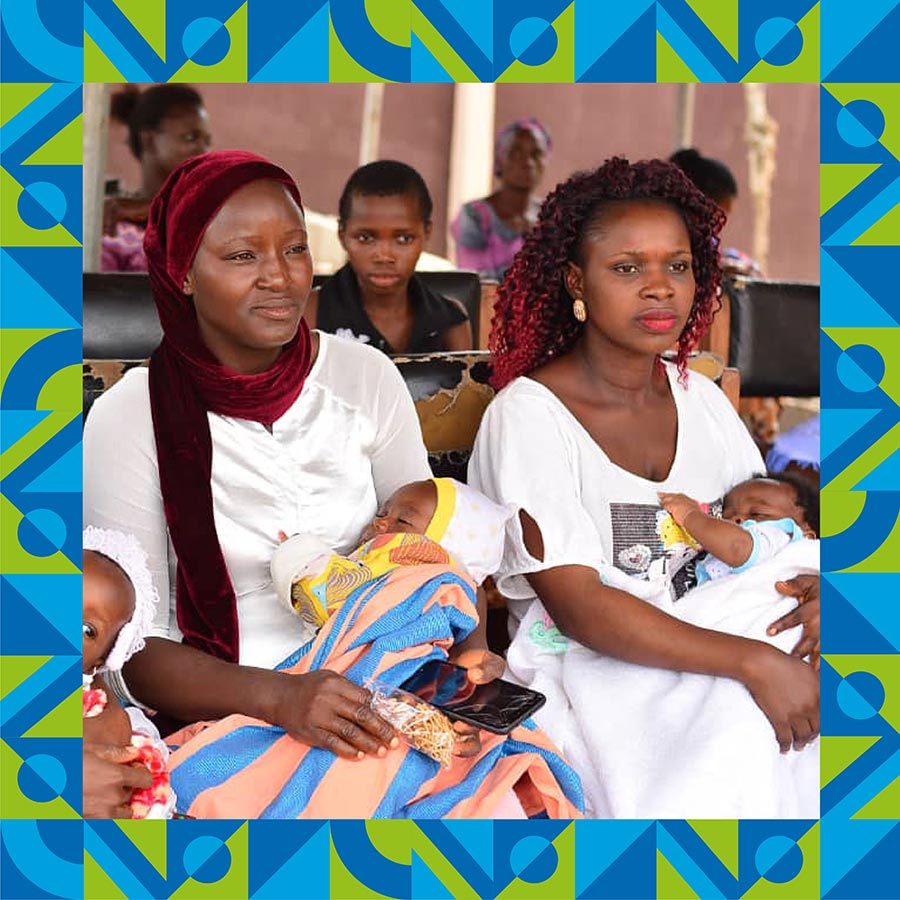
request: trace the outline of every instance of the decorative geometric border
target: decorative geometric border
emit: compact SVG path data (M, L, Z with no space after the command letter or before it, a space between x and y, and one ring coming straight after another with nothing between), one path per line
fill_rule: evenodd
M0 888L3 897L549 897L884 898L895 896L900 833L900 621L896 603L900 549L900 319L895 274L900 268L900 111L895 41L900 25L898 0L636 0L617 4L587 0L200 0L190 3L134 0L6 0L0 11L0 478L0 588ZM821 193L823 544L822 795L821 822L763 821L717 822L86 822L80 820L79 638L81 479L81 83L86 81L381 81L821 81Z

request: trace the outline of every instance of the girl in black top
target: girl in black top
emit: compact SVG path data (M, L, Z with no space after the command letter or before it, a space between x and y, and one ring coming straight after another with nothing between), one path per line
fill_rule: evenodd
M432 201L422 177L413 169L400 161L382 160L357 169L346 184L339 203L339 237L349 261L319 289L311 293L305 315L311 327L371 344L387 354L471 350L474 340L466 311L459 302L434 293L414 273L416 263L431 232Z

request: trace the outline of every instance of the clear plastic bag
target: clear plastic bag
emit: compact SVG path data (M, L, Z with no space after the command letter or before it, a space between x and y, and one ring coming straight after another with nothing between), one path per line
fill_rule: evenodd
M409 745L447 768L451 765L456 733L449 718L434 706L406 691L370 679L365 686L371 693L371 705L374 711L393 726Z

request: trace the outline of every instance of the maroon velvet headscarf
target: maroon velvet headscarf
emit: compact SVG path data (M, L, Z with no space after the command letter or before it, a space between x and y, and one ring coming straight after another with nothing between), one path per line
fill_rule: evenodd
M211 484L212 448L207 412L251 420L269 425L283 415L297 399L311 365L312 348L309 328L302 318L297 335L284 348L273 366L260 374L241 375L217 362L202 340L193 303L181 288L209 223L231 194L250 182L265 179L283 184L302 210L299 189L287 172L261 157L244 151L215 151L192 158L173 170L152 202L144 242L150 279L164 336L150 360L149 388L161 490L167 525L178 560L176 592L177 621L185 643L232 662L239 661L239 640L236 598L215 528Z

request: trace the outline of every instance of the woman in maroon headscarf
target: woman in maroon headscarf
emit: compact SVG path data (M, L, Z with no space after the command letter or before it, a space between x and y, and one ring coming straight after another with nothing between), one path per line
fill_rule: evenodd
M226 151L204 154L181 164L169 177L152 204L144 248L165 337L146 368L133 369L95 404L85 428L84 521L135 533L147 551L160 597L172 599L169 608L160 610L147 649L134 659L116 690L177 720L192 721L242 713L280 726L309 745L326 747L345 757L383 753L395 738L391 729L368 709L368 692L327 670L297 678L271 669L313 636L302 620L278 604L267 569L280 532L313 531L338 549L348 550L382 501L402 484L430 476L414 406L397 370L380 352L309 330L302 316L313 275L298 187L284 170L251 153Z

